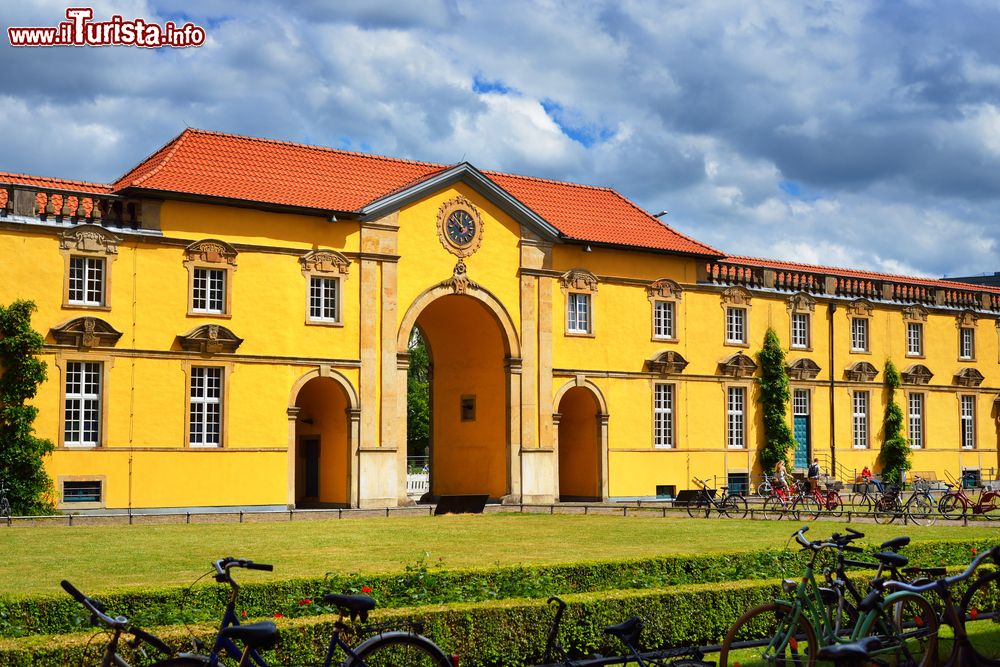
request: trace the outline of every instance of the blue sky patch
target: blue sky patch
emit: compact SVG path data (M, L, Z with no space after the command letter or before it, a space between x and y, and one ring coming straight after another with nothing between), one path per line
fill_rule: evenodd
M507 86L500 80L490 81L476 74L473 80L473 91L478 94L493 93L497 93L505 95L511 93L512 89Z
M607 140L614 136L613 128L582 122L578 115L564 109L562 105L550 99L544 99L539 102L547 114L566 136L587 148Z

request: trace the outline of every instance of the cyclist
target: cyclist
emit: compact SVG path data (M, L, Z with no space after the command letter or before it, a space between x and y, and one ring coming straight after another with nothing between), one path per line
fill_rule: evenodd
M787 488L786 477L786 466L784 460L780 460L777 464L773 475L773 479L772 483L775 489L779 489L783 490Z

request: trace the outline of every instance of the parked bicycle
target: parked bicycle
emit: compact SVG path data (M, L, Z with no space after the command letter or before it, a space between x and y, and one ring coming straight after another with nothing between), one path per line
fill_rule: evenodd
M875 660L911 667L932 667L936 658L938 619L933 606L923 596L909 592L885 593L876 586L858 603L858 616L851 628L839 628L830 612L831 596L818 585L814 575L817 558L825 549L843 549L845 545L836 541L810 542L803 534L809 529L805 526L792 535L803 549L812 553L803 575L783 588L794 596L789 600L779 600L747 610L731 627L721 647L719 667L738 664L744 667L786 662L805 667L814 666L819 647L840 643L852 643L872 635L880 637L879 648L871 650ZM896 560L890 554L887 560Z
M821 490L819 483L813 484L808 480L804 480L803 492L794 500L792 509L797 518L810 519L817 519L822 512L838 518L844 514L844 504L838 490L832 485L828 485L826 490Z
M918 477L914 479L912 492L905 502L902 501L902 492L900 487L894 486L888 487L884 493L875 501L873 508L876 522L885 524L893 523L896 519L904 519L916 525L932 525L936 520L937 515L935 502L929 491L929 484Z
M760 482L756 487L756 493L759 497L766 498L770 496L773 490L773 488L769 474L764 474Z
M722 516L729 518L744 518L749 512L747 501L742 495L729 495L727 486L721 487L721 495L716 501L715 497L716 489L711 489L708 484L708 479L702 480L693 477L694 482L700 487L696 498L687 502L687 513L693 518L701 516L706 518L710 517L713 508Z
M0 480L0 519L10 519L12 515L11 505L7 496L8 489L2 480Z
M780 519L785 516L790 516L793 520L798 520L798 513L794 511L794 505L799 496L799 491L793 483L784 487L774 487L770 496L764 502L762 508L762 516L766 519Z
M602 667L610 665L617 665L643 667L714 667L715 663L703 660L704 656L699 648L671 648L649 651L640 651L639 647L643 625L638 617L631 617L622 623L604 628L604 633L618 639L628 650L623 655L607 657L596 655L587 658L571 659L566 650L558 641L559 629L567 604L559 598L554 596L549 598L548 603L557 605L556 614L548 635L543 661L544 665L537 665L533 667Z
M970 509L973 516L980 515L992 519L1000 519L1000 491L988 490L984 487L980 489L979 495L974 502L960 485L946 484L948 490L940 499L937 506L939 512L946 519L956 520L961 519L969 513Z

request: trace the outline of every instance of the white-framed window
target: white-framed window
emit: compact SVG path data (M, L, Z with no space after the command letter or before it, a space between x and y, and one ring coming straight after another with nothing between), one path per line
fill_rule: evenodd
M194 268L193 274L192 311L198 313L207 313L224 314L226 303L226 270L222 269L200 268Z
M193 447L219 447L222 442L222 406L224 369L220 367L204 367L196 366L191 368L190 378L189 425L189 444Z
M792 313L791 348L809 348L810 342L810 317L808 313Z
M960 359L970 360L975 358L975 349L974 338L975 330L968 327L963 327L959 329L960 334L959 345L960 349L959 354Z
M654 387L654 446L660 448L675 448L674 407L674 384L656 383Z
M746 387L729 387L727 393L727 447L735 449L741 449L746 447Z
M856 317L851 319L851 352L866 352L869 350L868 343L868 318Z
M852 413L853 425L852 432L853 436L852 440L854 449L867 449L869 446L869 391L855 391L852 395Z
M908 439L911 448L918 449L923 448L924 444L924 395L921 393L910 393L908 396Z
M969 395L964 395L960 397L960 413L961 447L964 449L971 449L975 448L976 437L975 426L975 396Z
M918 322L907 322L907 356L923 356L924 352L923 339L923 324Z
M653 306L653 333L655 338L668 339L676 339L675 326L675 303L671 301L656 300Z
M588 334L592 332L591 323L591 295L586 293L570 292L567 296L567 329L568 333L582 334Z
M94 447L100 444L100 431L102 419L102 362L70 361L66 363L65 378L64 433L63 444L67 446Z
M71 256L69 265L68 292L67 302L72 305L95 306L105 306L105 258L98 257Z
M747 309L739 307L726 307L726 343L747 344Z
M340 279L336 278L314 275L310 277L309 290L309 319L313 321L326 322L340 322Z
M810 398L809 391L805 389L794 389L792 405L794 416L807 416L810 414L809 407L809 400Z

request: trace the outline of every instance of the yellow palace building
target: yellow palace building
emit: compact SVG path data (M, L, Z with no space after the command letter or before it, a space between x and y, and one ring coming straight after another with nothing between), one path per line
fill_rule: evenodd
M890 358L903 373L902 405L916 471L988 478L998 469L997 397L1000 393L1000 289L731 256L674 231L612 190L478 170L470 164L438 165L188 129L111 185L0 173L0 303L29 298L39 306L32 325L45 335L49 379L39 390L37 432L57 445L47 464L61 509L218 507L393 506L406 503L406 396L410 333L419 327L432 358L431 491L437 495L478 493L520 503L662 497L688 487L694 475L737 485L760 473L756 455L762 441L755 355L769 326L778 332L787 353L797 465L816 455L841 475L875 464L881 441L884 363Z

